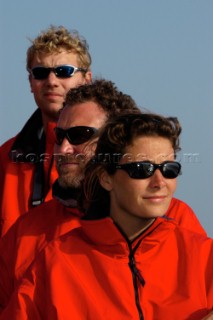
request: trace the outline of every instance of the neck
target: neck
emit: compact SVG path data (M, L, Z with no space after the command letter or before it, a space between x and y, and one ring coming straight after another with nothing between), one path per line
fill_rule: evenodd
M48 116L42 112L42 118L43 126L45 133L47 132L48 124L48 123L52 122L51 123L55 122L56 123L58 119L58 115L54 117L52 116L53 117Z
M119 214L117 212L115 213L114 214L112 210L110 215L113 220L120 228L126 236L130 241L134 240L137 236L147 229L155 220L155 218L144 218L132 215L130 215L127 213L123 212Z
M141 229L134 232L133 230L129 231L129 234L128 232L127 236L130 241L132 241L136 238L151 225L152 225L152 223L156 220L154 219L148 219L145 225L145 222L144 225Z

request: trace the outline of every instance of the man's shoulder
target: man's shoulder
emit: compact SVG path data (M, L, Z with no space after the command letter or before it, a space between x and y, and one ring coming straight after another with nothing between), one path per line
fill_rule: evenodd
M73 217L79 217L79 213L76 208L71 208L67 207L55 198L54 198L47 201L36 207L32 208L26 213L20 216L16 222L15 223L18 229L26 228L36 228L36 226L43 225L43 226L60 223L62 221L70 220Z
M4 142L0 147L0 152L4 152L2 151L6 150L10 151L13 144L17 136L17 135L13 137Z
M15 141L17 136L15 136L11 138L3 143L0 147L0 158L1 164L2 166L5 161L6 161L7 163L10 158L10 152L13 145Z
M45 213L45 218L49 218L54 216L58 212L63 209L63 205L56 199L54 198L44 202L40 205L30 209L28 212L23 215L21 215L18 219L16 223L23 224L31 223L34 220L39 220L43 217L44 219L44 215Z

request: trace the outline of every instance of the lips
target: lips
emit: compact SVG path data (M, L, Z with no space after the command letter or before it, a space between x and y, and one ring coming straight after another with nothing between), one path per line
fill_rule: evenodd
M154 199L155 198L164 198L167 196L165 195L154 195L152 196L147 196L143 197L149 199L152 198Z
M64 96L61 94L54 92L48 92L44 93L44 96L47 98L52 99L59 98L64 99Z
M52 91L46 91L48 92L44 92L45 97L47 95L53 95L63 97L63 95L59 93Z
M166 196L165 195L159 196L161 195L158 196L154 195L156 196L152 196L142 197L146 200L148 200L152 202L161 202L166 199Z

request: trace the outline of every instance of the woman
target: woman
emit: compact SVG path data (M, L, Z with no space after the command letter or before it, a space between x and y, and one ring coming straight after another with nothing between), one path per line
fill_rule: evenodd
M122 116L106 126L98 142L95 158L88 164L85 176L84 192L81 203L86 216L81 222L81 226L48 245L38 258L30 273L24 280L0 319L60 319L66 320L70 319L81 320L87 319L150 320L178 320L182 319L201 320L213 310L213 279L212 275L213 255L213 241L204 236L182 228L172 219L165 216L176 188L177 178L181 171L181 165L176 160L176 153L180 150L179 139L181 128L177 118L167 118L153 114L134 114L127 117Z

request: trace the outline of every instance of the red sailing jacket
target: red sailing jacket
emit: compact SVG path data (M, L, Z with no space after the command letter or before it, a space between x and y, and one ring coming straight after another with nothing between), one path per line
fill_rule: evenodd
M41 113L39 108L36 111L28 121L20 133L15 137L4 143L0 148L0 213L1 225L0 236L4 235L9 228L16 220L20 215L25 213L33 207L32 202L32 196L34 184L34 180L35 168L37 163L42 163L43 167L43 176L40 185L45 187L42 193L42 201L49 201L52 197L51 190L51 186L58 176L52 156L53 154L54 141L53 128L56 123L50 123L46 136L46 140L41 147L41 143L38 139L38 129L42 127Z
M100 220L86 221L81 221L82 226L75 229L47 245L37 258L29 273L22 282L18 290L14 292L9 304L0 317L1 320L22 320L27 319L38 320L85 320L115 320L182 320L186 319L195 320L200 320L213 309L213 279L212 275L213 257L213 240L180 227L171 219L159 218L144 232L131 243L125 238L110 218Z
M21 216L0 241L0 311L5 308L16 285L32 262L35 258L35 255L45 247L47 243L71 230L79 225L78 220L80 214L76 209L67 207L55 199L53 199L31 210L26 214ZM171 218L175 219L182 226L191 230L205 235L205 231L204 231L192 210L189 206L182 201L173 198L170 205L167 215ZM57 195L58 190L56 190L55 195Z
M71 208L67 207L57 200L53 199L47 202L46 202L39 206L34 208L27 213L19 217L19 218L8 231L0 240L0 312L4 309L8 302L15 286L22 277L25 272L35 258L36 255L45 247L47 243L58 237L79 226L79 218L81 215L79 211L75 208Z

